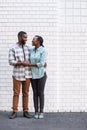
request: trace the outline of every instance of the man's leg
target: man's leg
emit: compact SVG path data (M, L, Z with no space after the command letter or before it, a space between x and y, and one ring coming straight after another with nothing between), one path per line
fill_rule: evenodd
M13 111L12 116L11 114L10 119L13 119L17 116L18 106L19 99L20 89L21 82L17 80L13 77L13 108L12 106Z
M22 101L23 107L24 117L31 118L31 117L28 113L28 100L29 96L28 98L29 93L30 81L30 79L26 79L26 81L22 81L22 96L23 94Z

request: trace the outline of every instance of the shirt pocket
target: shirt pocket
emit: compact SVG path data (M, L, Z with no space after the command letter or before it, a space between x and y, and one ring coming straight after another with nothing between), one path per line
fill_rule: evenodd
M21 61L19 62L23 61L23 57L22 53L16 53L15 55L16 61Z

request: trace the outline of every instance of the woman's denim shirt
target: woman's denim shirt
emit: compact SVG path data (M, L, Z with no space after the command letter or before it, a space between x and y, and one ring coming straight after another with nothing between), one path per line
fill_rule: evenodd
M34 48L33 47L30 51L30 63L33 64L37 64L37 67L31 67L32 75L32 79L39 79L43 77L45 72L46 72L46 67L45 69L44 65L47 59L47 52L44 47L40 46L40 47L36 49Z

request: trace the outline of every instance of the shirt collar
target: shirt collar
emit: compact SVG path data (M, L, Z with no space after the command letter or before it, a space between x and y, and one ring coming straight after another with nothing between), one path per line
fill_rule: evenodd
M22 47L22 45L21 45L17 42L16 44L20 47ZM26 45L25 43L24 48Z
M38 50L42 49L42 46L41 46L36 49L34 48L35 51L40 51Z

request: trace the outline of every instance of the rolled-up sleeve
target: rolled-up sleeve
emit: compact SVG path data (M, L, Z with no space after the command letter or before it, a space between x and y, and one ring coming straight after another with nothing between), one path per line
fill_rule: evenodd
M13 48L9 50L8 60L10 65L14 66L17 62L15 56L15 52L14 48Z
M37 65L39 68L44 66L45 63L47 59L47 51L44 49L41 55L40 61L37 63Z

